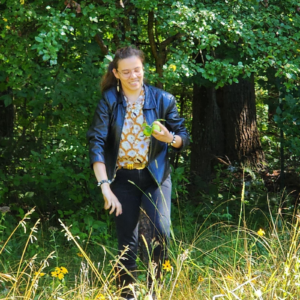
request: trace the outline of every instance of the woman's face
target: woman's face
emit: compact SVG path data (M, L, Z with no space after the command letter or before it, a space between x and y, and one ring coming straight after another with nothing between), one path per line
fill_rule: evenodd
M129 94L136 91L141 89L143 84L144 73L143 66L141 59L137 56L132 56L127 58L119 60L118 63L118 67L117 69L113 69L113 72L116 78L120 79L122 87L123 90L125 94Z

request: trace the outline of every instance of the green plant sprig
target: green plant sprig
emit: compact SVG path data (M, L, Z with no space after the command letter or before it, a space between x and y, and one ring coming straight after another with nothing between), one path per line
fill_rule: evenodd
M159 125L153 123L156 121L166 121L163 119L159 119L155 120L151 125L149 125L146 123L144 123L142 124L143 132L146 136L151 136L154 130L161 131L160 127L159 126Z

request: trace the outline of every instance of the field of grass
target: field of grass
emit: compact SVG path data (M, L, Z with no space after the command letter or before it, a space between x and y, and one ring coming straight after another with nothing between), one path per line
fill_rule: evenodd
M199 223L195 219L193 225L186 223L183 215L179 214L178 226L174 229L169 246L169 260L163 264L164 272L160 282L154 281L153 288L160 299L185 299L189 300L202 299L300 299L300 258L299 254L300 236L300 216L294 211L285 215L280 207L277 212L261 213L259 218L264 218L265 227L254 230L248 222L245 210L244 191L242 197L236 200L240 208L237 225L226 222L217 222L213 223L209 221L212 211L203 222ZM116 254L113 241L107 245L95 244L91 245L88 238L84 241L73 235L68 227L61 222L61 228L48 228L48 235L38 219L34 225L30 219L33 209L25 215L6 240L0 241L0 299L45 300L60 299L71 300L89 300L120 299L120 291L116 290L114 267L121 259ZM138 282L131 286L137 300L152 299L147 295L146 274L147 267L139 260ZM5 224L6 213L2 212L1 223ZM156 266L151 264L150 268L154 272ZM50 244L53 245L52 250L47 253ZM6 228L0 223L2 232Z

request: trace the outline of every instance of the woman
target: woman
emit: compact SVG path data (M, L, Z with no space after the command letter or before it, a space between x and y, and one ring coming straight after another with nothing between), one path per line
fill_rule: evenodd
M118 284L126 286L134 281L138 243L138 221L141 207L150 220L152 237L157 241L156 247L151 248L152 258L159 266L166 256L166 242L170 233L171 180L168 156L168 146L177 151L184 149L188 143L188 135L184 125L184 121L178 114L174 97L163 90L144 84L144 71L143 67L144 57L143 52L131 46L117 50L115 56L103 78L101 85L103 97L97 105L92 125L87 134L90 146L90 161L104 198L104 209L110 209L110 214L115 213L115 219L120 253L128 246L125 257L121 262L125 268L118 270ZM156 128L149 137L143 133L145 122L149 125L156 124ZM129 289L123 289L122 296L126 299L132 299Z

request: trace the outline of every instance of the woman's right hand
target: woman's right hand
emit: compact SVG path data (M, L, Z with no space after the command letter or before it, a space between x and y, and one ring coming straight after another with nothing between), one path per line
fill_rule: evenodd
M105 203L104 204L104 209L106 210L111 208L110 212L108 213L112 214L115 210L116 212L116 216L120 216L118 215L122 214L122 206L118 199L117 198L111 190L109 184L105 183L101 185L102 192L104 199Z

